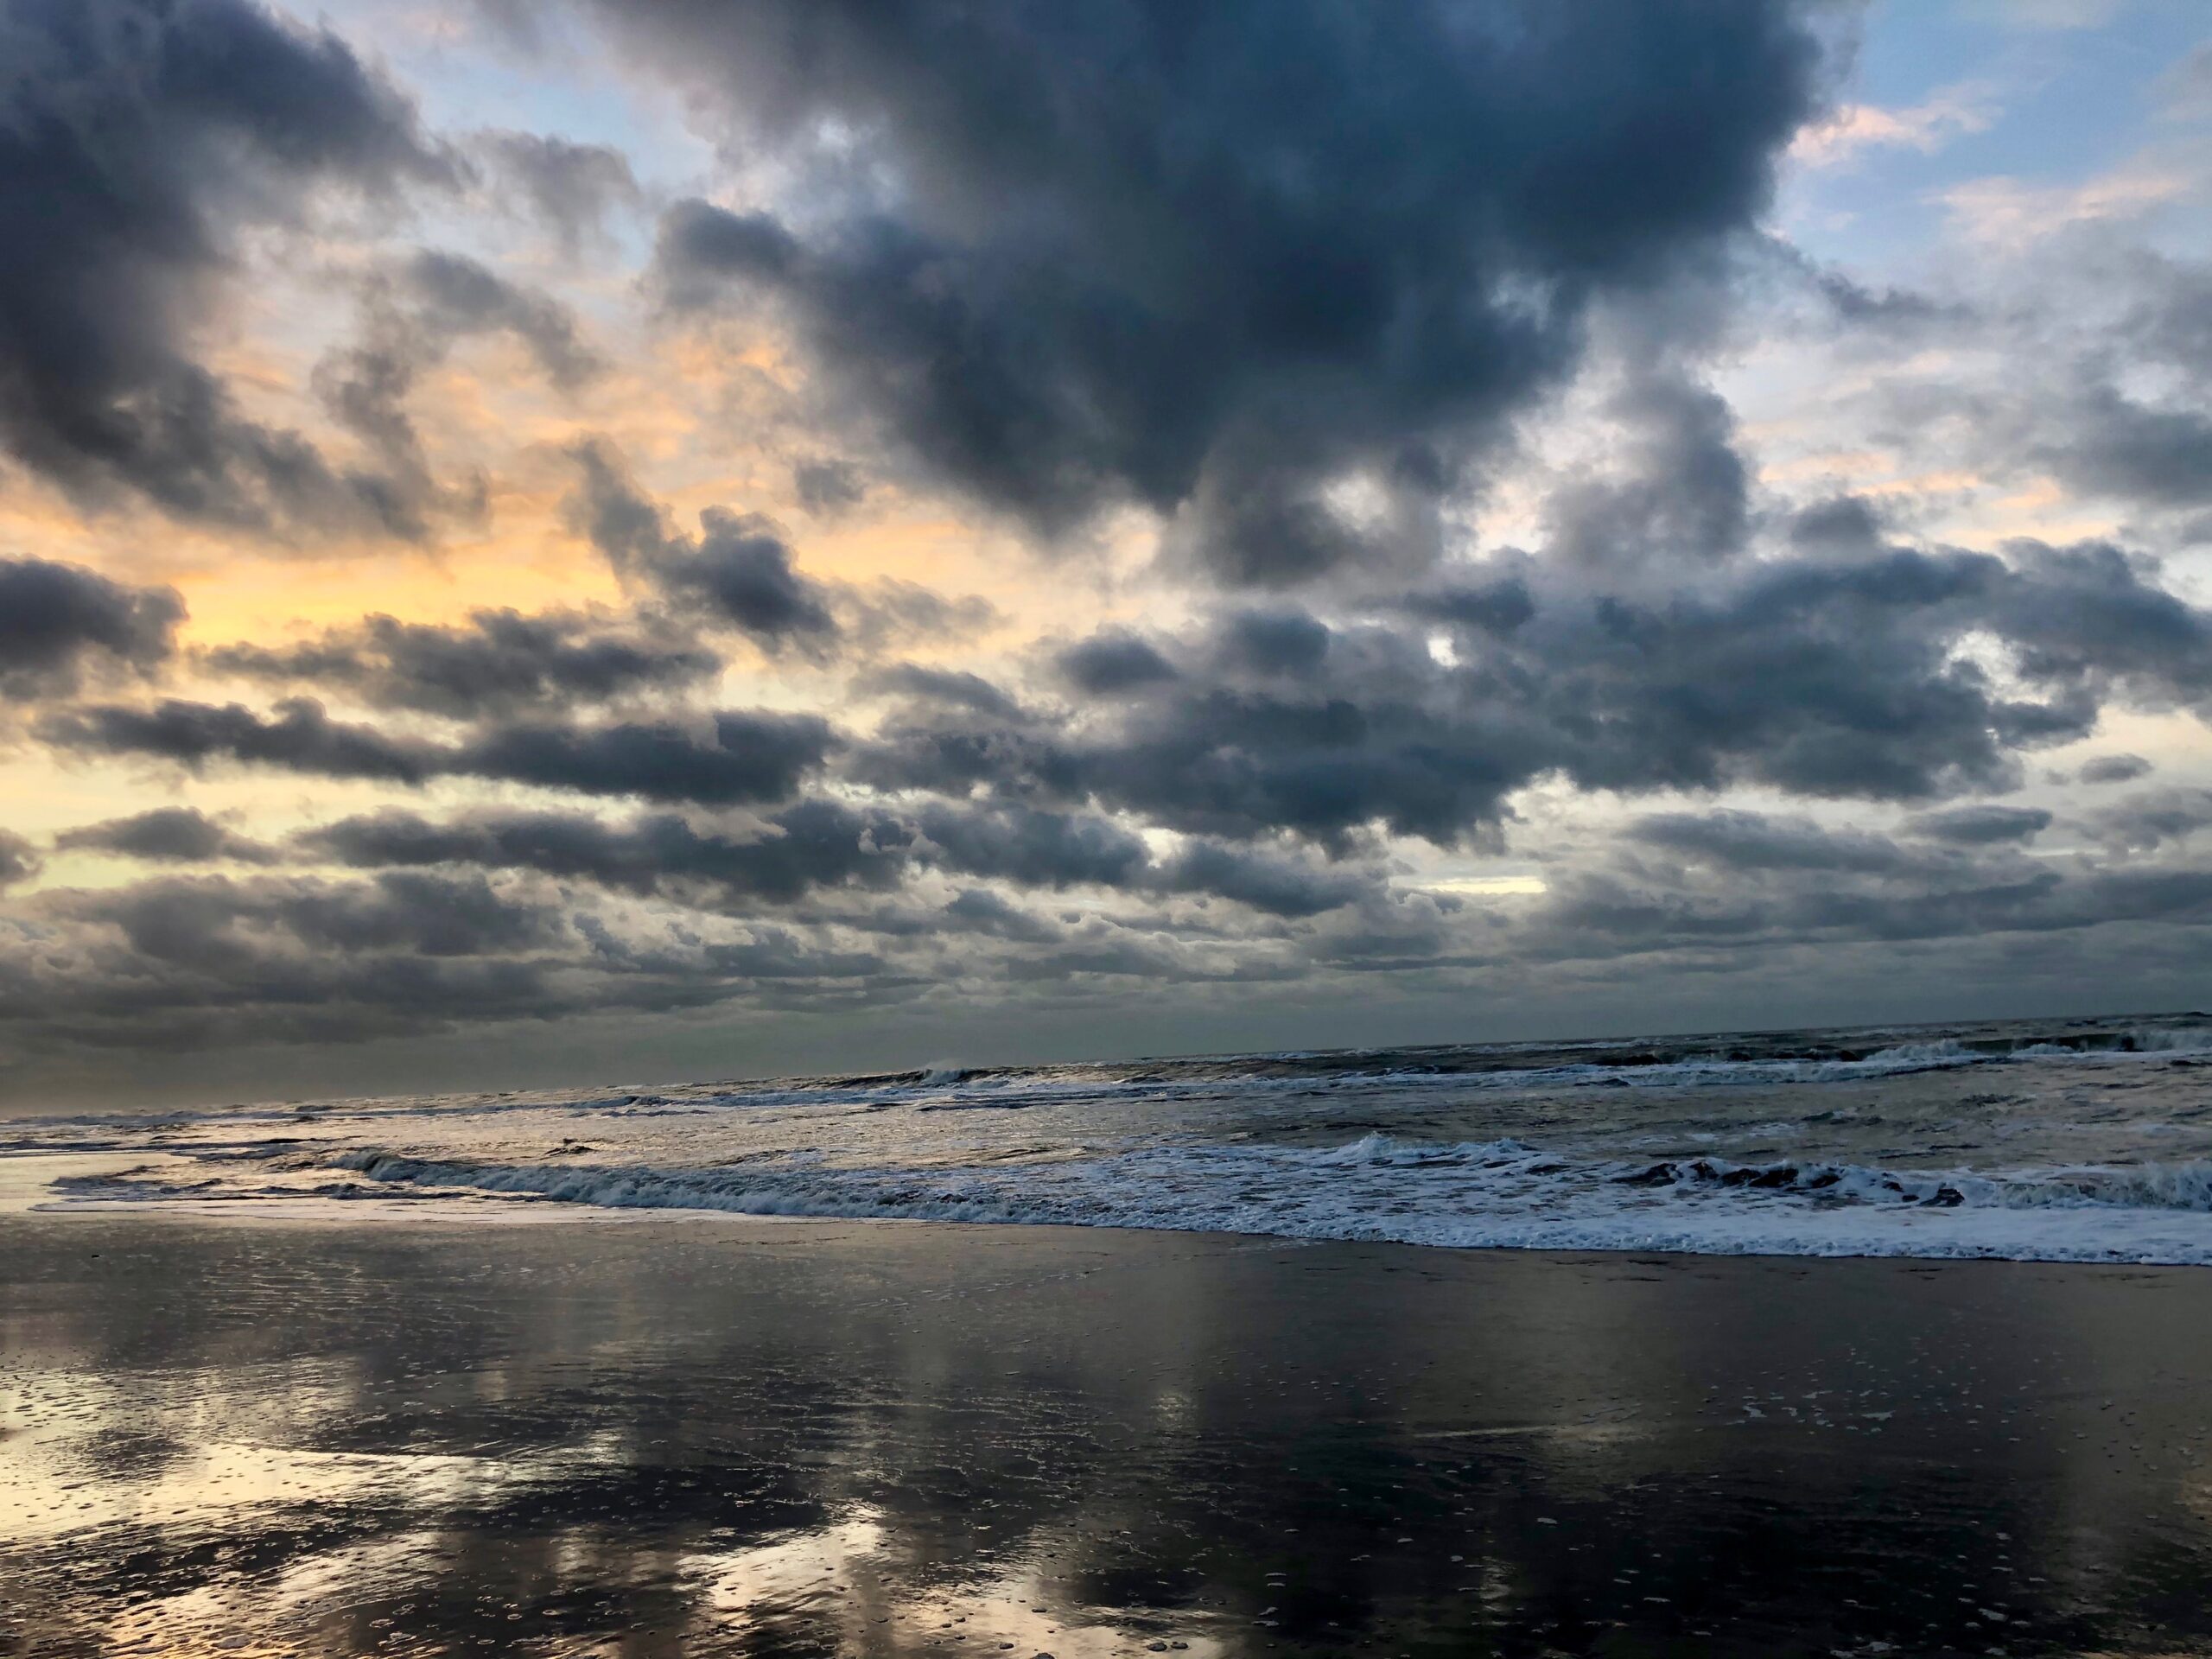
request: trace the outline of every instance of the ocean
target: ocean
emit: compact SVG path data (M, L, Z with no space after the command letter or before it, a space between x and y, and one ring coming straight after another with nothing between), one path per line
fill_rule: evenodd
M1544 1043L1501 1043L448 1096L298 1102L133 1116L60 1116L0 1123L0 1154L37 1154L37 1208L267 1209L270 1213L520 1220L575 1207L1103 1227L1476 1248L2201 1264L2212 1262L2212 1016L2191 1014Z

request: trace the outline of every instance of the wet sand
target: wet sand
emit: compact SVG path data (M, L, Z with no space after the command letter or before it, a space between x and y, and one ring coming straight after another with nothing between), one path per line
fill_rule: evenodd
M0 1214L0 1652L13 1654L1134 1654L2212 1653L2212 1271L1460 1252L1152 1233L686 1219L521 1226Z

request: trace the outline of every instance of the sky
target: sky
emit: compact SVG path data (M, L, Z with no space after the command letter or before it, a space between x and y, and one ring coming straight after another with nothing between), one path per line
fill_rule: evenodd
M1227 0L0 0L0 1101L18 1109L527 1087L914 1065L2212 1007L2212 25L2193 1Z

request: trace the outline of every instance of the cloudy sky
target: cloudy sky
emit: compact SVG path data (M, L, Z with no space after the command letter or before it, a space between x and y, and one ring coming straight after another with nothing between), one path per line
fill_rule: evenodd
M0 1097L18 1107L753 1074L874 1065L2212 1005L2212 30L2195 0L0 0Z

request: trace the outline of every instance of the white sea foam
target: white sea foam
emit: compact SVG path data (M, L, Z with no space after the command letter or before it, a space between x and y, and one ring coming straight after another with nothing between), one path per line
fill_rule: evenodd
M1333 1147L1198 1145L1135 1149L1090 1158L956 1166L849 1166L819 1158L753 1160L732 1168L464 1164L363 1150L337 1161L378 1184L520 1195L591 1205L716 1211L749 1214L1138 1228L1469 1247L2212 1263L2212 1165L2022 1171L1993 1175L1822 1165L1734 1165L1706 1159L1643 1166L1560 1158L1515 1141L1431 1144L1372 1134Z

